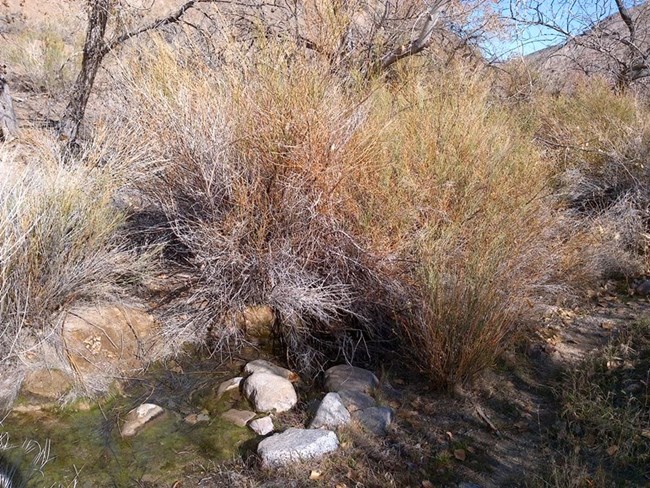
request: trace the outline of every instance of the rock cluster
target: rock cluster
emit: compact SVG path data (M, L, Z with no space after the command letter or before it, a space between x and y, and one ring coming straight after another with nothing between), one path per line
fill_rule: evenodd
M387 407L377 405L376 401L370 394L374 392L379 385L379 381L373 373L367 370L347 365L339 365L331 368L325 372L325 387L329 392L326 398L336 392L341 403L351 415L351 419L356 420L362 427L376 435L385 435L394 415L393 410ZM325 398L314 419L316 421L325 402Z
M379 406L371 395L379 385L377 377L370 371L346 365L331 367L325 374L325 388L329 391L320 403L308 429L291 428L283 432L268 437L260 442L257 451L265 467L275 467L285 465L296 461L316 458L336 450L339 444L335 430L356 420L367 430L378 435L384 435L392 420L393 412L390 408ZM261 395L254 396L247 393L247 386L249 382L260 385L269 384L273 375L286 380L290 377L287 371L264 361L254 365L248 364L245 370L252 373L244 384L245 394L251 401L256 402ZM275 380L277 385L283 384Z
M373 372L345 365L332 367L325 373L325 387L329 390L320 403L308 428L290 428L282 432L274 434L273 414L288 411L296 405L298 398L291 379L298 378L293 372L263 360L257 360L247 364L244 369L245 377L238 377L222 382L217 389L217 398L221 398L227 391L239 389L255 411L232 408L221 415L222 419L241 427L248 427L257 434L265 437L258 445L257 451L264 467L278 467L297 461L317 458L338 449L340 443L335 430L356 421L371 432L379 435L385 434L393 415L392 410L378 405L371 395L380 384ZM130 411L126 416L120 430L121 436L125 438L134 436L147 424L164 413L164 409L155 404L145 403ZM187 415L183 420L189 424L211 421L205 410L204 413Z

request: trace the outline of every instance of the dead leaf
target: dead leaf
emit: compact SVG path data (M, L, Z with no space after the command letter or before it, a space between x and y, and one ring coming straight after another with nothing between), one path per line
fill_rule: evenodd
M428 480L423 480L421 484L422 488L434 488L434 486L432 482Z
M309 477L310 480L317 480L321 478L322 476L322 471L314 470L312 470Z
M618 452L619 448L617 445L611 445L606 451L609 456L613 456Z
M338 484L334 487L337 488L347 488L347 485L345 484Z
M461 449L457 449L453 451L453 453L454 457L461 462L466 460L466 454L465 450Z
M453 434L450 432L448 431L445 433L447 437L448 437L450 441L453 440Z
M650 439L650 429L643 429L641 433L642 436Z

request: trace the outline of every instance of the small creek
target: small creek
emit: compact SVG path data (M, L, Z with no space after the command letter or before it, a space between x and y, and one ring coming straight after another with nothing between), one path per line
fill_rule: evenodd
M230 408L249 408L238 392L216 399L216 389L222 381L239 375L245 360L241 357L215 368L215 360L202 358L196 353L166 364L153 364L142 376L127 383L120 394L113 394L102 400L93 402L82 401L64 408L54 408L24 413L13 412L4 418L0 430L12 447L3 452L7 461L17 467L25 479L25 486L129 487L150 484L154 486L172 486L188 470L241 455L255 435L247 428L238 427L221 419L219 415ZM130 410L145 402L158 404L166 410L164 415L148 424L134 438L122 439L119 432L121 421ZM32 466L38 451L49 446L49 460L40 470ZM189 414L208 413L210 420L192 425L184 420Z

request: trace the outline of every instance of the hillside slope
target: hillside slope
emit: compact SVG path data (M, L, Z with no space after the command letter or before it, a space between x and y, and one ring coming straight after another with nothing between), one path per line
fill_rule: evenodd
M597 24L584 33L568 40L562 44L548 47L530 54L525 58L535 68L553 85L560 88L573 84L577 78L585 76L601 75L614 82L620 71L621 62L630 62L629 48L624 44L629 35L629 31L619 14L615 13ZM650 47L650 4L645 4L629 10L636 29L636 45L644 51Z

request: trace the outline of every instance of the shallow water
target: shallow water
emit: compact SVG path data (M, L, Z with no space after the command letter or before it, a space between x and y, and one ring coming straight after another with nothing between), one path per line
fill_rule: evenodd
M78 487L130 487L144 484L170 486L187 471L210 462L227 460L240 455L254 435L248 428L241 428L221 420L219 414L233 407L245 408L245 400L238 398L238 394L226 395L217 403L215 392L220 383L239 374L243 362L234 361L216 368L214 360L199 360L195 357L188 357L184 361L171 365L153 365L142 378L132 381L124 387L123 394L111 396L103 401L27 413L12 413L4 419L0 431L7 436L12 447L4 452L8 460L19 468L27 486L73 486L74 481ZM122 439L118 427L128 411L145 402L160 405L165 409L165 414L144 427L134 438ZM209 412L210 421L191 425L182 420L190 413ZM40 471L32 465L37 453L49 446L49 459Z

